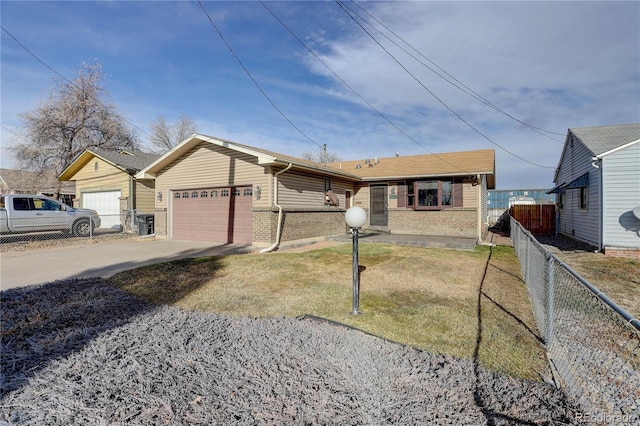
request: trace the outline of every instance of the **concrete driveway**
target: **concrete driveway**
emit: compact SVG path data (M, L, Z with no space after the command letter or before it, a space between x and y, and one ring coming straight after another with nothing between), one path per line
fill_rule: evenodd
M146 239L123 239L125 240L102 241L92 244L84 244L65 247L58 247L0 253L0 290L46 283L73 278L109 277L119 272L150 264L183 258L234 254L252 251L252 247L231 244L215 245L204 242Z

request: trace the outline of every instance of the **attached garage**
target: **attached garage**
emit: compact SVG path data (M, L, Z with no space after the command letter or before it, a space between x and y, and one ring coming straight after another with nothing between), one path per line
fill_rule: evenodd
M218 243L252 244L252 205L253 193L251 185L242 187L226 187L204 188L172 191L171 220L172 238L182 240L204 241Z
M95 210L97 211L101 219L101 228L118 228L121 226L120 215L120 203L121 191L117 191L91 192L86 192L81 194L82 207Z

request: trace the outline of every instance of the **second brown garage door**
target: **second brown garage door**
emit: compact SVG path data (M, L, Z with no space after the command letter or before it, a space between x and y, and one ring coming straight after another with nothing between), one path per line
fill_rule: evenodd
M205 241L220 243L252 244L252 187L248 187L229 187L185 190L173 192L172 207L172 238L184 240Z

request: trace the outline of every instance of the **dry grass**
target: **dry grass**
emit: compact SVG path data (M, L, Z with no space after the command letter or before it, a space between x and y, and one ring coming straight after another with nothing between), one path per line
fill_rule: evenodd
M548 250L586 280L605 294L623 309L636 318L640 318L640 300L637 296L640 283L640 260L607 256L601 253L594 252L594 248L578 241L560 235L556 237L547 236L538 238Z
M445 353L460 357L477 358L480 363L494 370L525 379L538 380L546 371L543 349L536 336L535 325L525 287L520 277L519 268L513 249L506 247L495 247L488 267L489 247L477 247L473 252L440 250L361 243L359 263L365 268L361 275L360 308L364 315L356 316L350 315L352 302L351 249L350 244L299 253L272 253L265 255L242 255L182 260L149 266L118 274L110 280L115 285L157 304L169 304L191 309L242 316L261 317L292 317L308 314L339 322L388 339L432 352Z
M640 299L637 295L640 284L640 261L631 259L607 257L599 253L583 253L579 256L571 255L565 256L559 255L560 258L585 279L607 295L612 300L635 318L640 318Z

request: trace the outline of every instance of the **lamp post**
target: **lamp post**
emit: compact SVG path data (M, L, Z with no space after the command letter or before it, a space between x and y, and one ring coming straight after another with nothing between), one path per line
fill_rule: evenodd
M364 209L360 207L355 206L348 209L345 214L345 219L352 231L352 238L353 244L352 248L353 262L353 309L351 313L354 315L358 315L362 312L359 311L359 276L358 253L358 239L359 229L363 226L366 221L367 215Z

